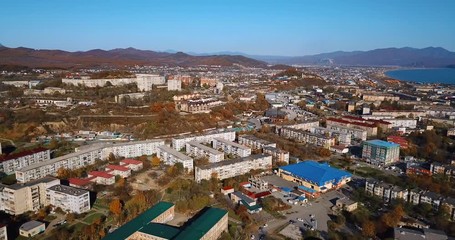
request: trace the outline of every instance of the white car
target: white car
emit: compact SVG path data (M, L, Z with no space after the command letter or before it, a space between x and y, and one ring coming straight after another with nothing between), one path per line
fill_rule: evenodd
M251 235L250 239L255 239L255 236L253 235Z
M301 218L297 218L298 221L302 222L305 221Z
M264 228L268 227L268 224L266 222L263 226Z

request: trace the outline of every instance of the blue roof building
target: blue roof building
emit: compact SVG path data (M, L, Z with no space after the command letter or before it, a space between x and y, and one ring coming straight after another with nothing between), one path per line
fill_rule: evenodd
M284 166L279 168L278 175L286 180L290 181L295 182L307 189L312 190L316 192L323 192L340 186L351 180L352 174L346 171L340 170L332 167L326 163L319 163L315 161L305 161L300 163Z

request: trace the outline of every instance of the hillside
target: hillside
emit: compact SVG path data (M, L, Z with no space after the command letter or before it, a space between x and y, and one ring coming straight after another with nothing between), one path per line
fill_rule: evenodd
M266 63L261 61L238 55L221 55L199 56L194 56L180 52L174 53L169 53L135 49L133 48L106 50L97 49L83 52L72 52L57 50L39 50L21 47L17 48L11 48L0 46L0 65L16 65L30 67L46 67L69 68L107 66L144 65L167 66L184 66L182 67L205 65L213 65L230 66L237 64L248 67L266 67Z

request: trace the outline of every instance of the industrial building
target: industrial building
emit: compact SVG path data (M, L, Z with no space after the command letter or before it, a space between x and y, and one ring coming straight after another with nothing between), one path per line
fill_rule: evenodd
M288 181L294 182L300 184L299 188L302 189L308 188L310 191L323 192L327 191L331 189L338 188L342 186L351 180L352 174L348 172L334 168L326 163L319 163L315 161L305 161L300 163L284 166L279 168L278 173L279 176Z

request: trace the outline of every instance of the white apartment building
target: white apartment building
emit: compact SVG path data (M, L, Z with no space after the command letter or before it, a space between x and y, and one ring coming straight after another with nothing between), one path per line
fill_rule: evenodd
M128 84L132 83L136 83L138 88L142 91L148 91L152 90L152 85L160 85L165 84L165 77L153 74L136 74L136 78L130 78L108 79L88 79L90 78L72 79L74 78L68 79L66 78L62 79L62 83L76 86L81 85L88 87L96 87L100 86L101 87L105 86L108 82L115 86Z
M163 163L169 165L173 165L180 162L187 171L192 171L193 169L193 159L190 157L176 150L165 145L163 145L158 147L157 156L158 157L160 158Z
M56 185L51 187L46 190L46 195L48 203L55 207L59 207L65 211L79 214L90 211L90 198L89 191L68 186L62 185Z
M417 121L416 119L408 118L396 118L392 116L384 116L380 115L376 116L372 115L366 115L361 117L367 119L384 120L390 123L392 128L396 127L400 127L411 128L413 129L417 127Z
M215 176L220 180L226 179L247 173L251 170L257 170L262 169L264 170L271 169L272 165L272 156L264 154L259 154L257 155L251 155L247 157L240 158L213 163L203 166L195 167L195 179L198 183L203 180L208 180Z
M358 139L365 141L367 138L367 132L366 130L348 127L341 126L337 125L327 124L327 129L334 130L351 135L351 140Z
M314 134L325 135L325 136L334 137L336 140L338 144L349 145L351 144L351 134L347 133L344 133L340 131L332 129L319 127L314 127L316 128L310 128L309 131Z
M45 148L40 147L35 149L30 150L3 156L0 155L0 172L3 172L7 174L13 174L16 170L33 164L42 162L46 161L50 159L50 150Z
M96 160L105 159L112 153L117 156L128 158L138 157L144 155L151 155L157 152L157 147L163 145L164 145L164 140L147 140L145 141L141 141L122 143L95 144L78 148L77 147L76 152L42 162L30 165L26 167L16 170L16 178L18 182L22 183L41 178L48 175L57 175L57 173L60 168L69 169L76 169L94 164Z
M239 144L250 147L253 149L261 149L267 146L274 147L276 147L276 143L273 143L263 139L258 138L252 135L241 135L243 136L239 136L238 139Z
M271 147L267 146L263 148L263 152L264 154L268 154L272 156L272 160L273 164L276 164L278 162L284 162L289 165L289 161L290 155L288 151L285 151L275 147Z
M177 150L179 151L185 147L187 142L193 141L205 143L211 143L211 141L215 138L222 138L230 141L234 141L236 136L234 131L228 130L223 130L221 131L220 131L209 133L202 135L183 137L173 138L172 141L172 147Z
M49 205L46 198L46 189L53 186L60 184L60 180L52 177L46 177L40 179L22 184L17 183L12 185L6 185L0 184L0 210L12 215L19 215L28 211L36 211L45 206Z
M193 141L186 143L186 153L190 156L192 156L196 158L207 157L211 163L218 162L224 160L224 153L218 151L214 149L197 142Z
M308 120L301 123L299 123L291 125L286 125L286 127L297 129L306 130L310 130L308 129L319 127L319 120L313 119L315 120Z
M181 87L182 83L180 79L170 79L172 80L168 80L167 83L168 91L181 91Z
M214 138L212 142L212 145L214 149L220 150L227 154L232 154L238 157L246 157L250 155L251 155L251 149L243 145L221 138Z
M280 136L285 137L283 138L291 139L295 140L299 142L311 144L317 146L318 146L329 149L330 147L335 145L336 141L334 137L328 137L324 135L316 134L306 131L303 130L284 127L280 129Z

